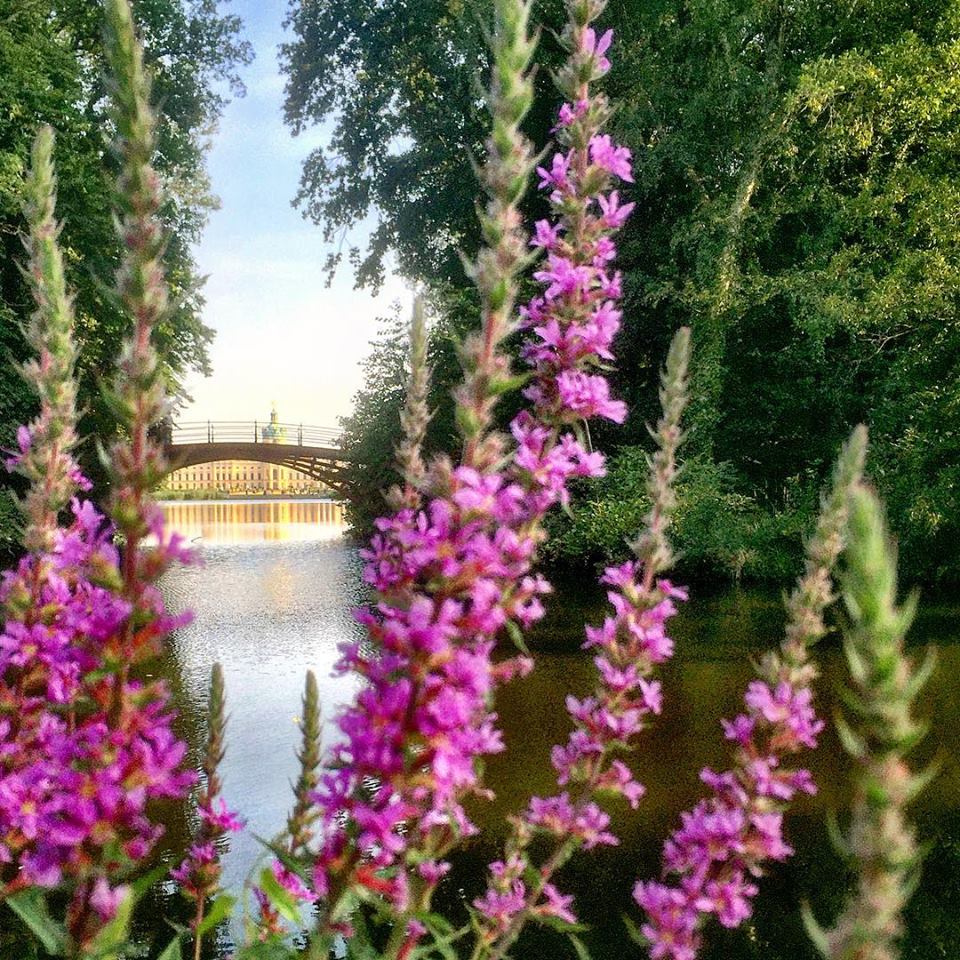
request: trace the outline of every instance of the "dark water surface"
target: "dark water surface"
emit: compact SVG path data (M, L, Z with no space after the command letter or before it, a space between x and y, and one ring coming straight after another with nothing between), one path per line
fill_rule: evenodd
M354 693L350 679L328 677L339 642L358 635L349 610L364 598L356 549L343 539L339 514L322 502L171 503L169 521L204 547L205 566L171 571L163 586L170 605L196 611L195 623L175 636L161 668L176 692L185 734L197 748L204 739L203 711L210 668L218 660L225 668L230 715L229 746L223 770L227 800L248 819L249 829L234 841L225 861L225 883L238 890L262 851L253 834L269 838L282 829L290 801L290 782L296 774L297 721L304 671L317 672L328 734L333 713ZM645 735L634 766L649 792L638 811L617 810L614 821L622 846L585 855L562 873L560 886L576 894L581 916L594 928L584 936L598 960L643 955L624 935L620 914L633 913L629 893L635 879L656 874L660 844L680 813L699 797L698 771L705 765L723 768L727 755L717 721L736 712L755 657L778 642L783 617L778 595L754 590L733 589L694 598L673 622L678 655L663 671L665 712ZM509 751L489 761L488 778L498 799L475 812L484 836L461 855L439 898L451 909L480 891L484 864L495 857L507 815L523 806L530 793L551 791L550 746L565 741L569 727L562 701L567 692L584 692L593 686L592 660L578 649L583 623L601 618L605 603L588 572L556 597L549 617L532 644L538 663L533 675L506 688L498 701ZM960 604L933 598L923 605L912 642L939 646L939 667L922 704L933 729L915 757L917 764L936 759L943 772L914 808L921 839L930 844L924 879L911 908L904 958L960 957L960 697ZM822 790L797 805L787 828L798 855L764 880L754 919L738 931L715 931L705 958L813 958L798 918L801 902L810 901L821 918L830 919L842 898L848 874L827 840L827 816L846 807L849 764L833 736L828 734L809 763ZM844 664L834 639L821 648L820 707L826 717L835 710ZM568 945L550 931L531 931L512 953L517 960L573 956ZM169 811L168 857L176 857L187 837L189 813L180 808ZM209 955L227 955L226 942Z

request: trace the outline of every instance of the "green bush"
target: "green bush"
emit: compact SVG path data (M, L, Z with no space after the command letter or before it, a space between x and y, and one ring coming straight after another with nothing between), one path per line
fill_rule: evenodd
M776 509L761 504L756 496L744 491L744 484L729 463L718 464L703 456L687 461L677 485L678 504L673 535L680 554L680 565L684 575L690 577L783 581L790 578L798 569L803 539L815 516L815 484L799 479L783 494L786 506ZM642 447L622 448L610 461L608 475L584 495L572 516L556 521L549 557L558 564L582 562L584 558L600 565L626 555L626 543L638 528L649 505L645 487L646 454Z

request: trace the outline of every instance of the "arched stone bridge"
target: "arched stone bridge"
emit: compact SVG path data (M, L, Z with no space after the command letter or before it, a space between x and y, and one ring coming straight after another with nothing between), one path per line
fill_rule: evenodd
M340 448L340 430L294 423L281 423L275 421L200 421L158 425L156 429L171 468L176 469L224 460L252 461L281 465L297 471L325 484L339 493L346 495L344 469L347 460Z

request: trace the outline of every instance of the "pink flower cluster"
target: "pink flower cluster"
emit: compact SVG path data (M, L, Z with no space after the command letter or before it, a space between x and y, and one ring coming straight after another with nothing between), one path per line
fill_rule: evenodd
M303 906L314 904L321 895L314 890L298 875L286 867L278 860L273 860L269 868L270 872L279 887L291 902ZM283 921L279 912L268 894L259 886L253 886L253 893L259 909L259 917L257 923L260 939L266 941L274 937L283 935L284 931Z
M43 477L45 462L43 455L45 448L40 444L40 455L37 456L37 445L35 441L35 434L45 435L50 431L53 417L49 409L42 409L41 415L32 427L22 424L16 429L17 450L9 451L3 464L9 472L17 471L29 477ZM57 459L62 468L64 486L87 492L92 489L92 484L81 471L79 466L71 455L61 453Z
M560 786L569 789L551 798L534 798L516 825L518 847L504 864L492 864L490 888L474 905L492 924L484 933L491 940L504 933L516 917L558 915L553 909L559 895L551 883L552 864L541 869L539 889L528 891L523 879L530 867L526 849L535 832L549 834L559 842L588 850L598 845L614 845L619 841L608 829L609 817L593 799L599 793L621 794L635 809L644 791L624 762L611 757L630 748L651 714L661 713L661 684L649 678L654 669L673 654L673 642L666 632L666 621L676 613L675 600L686 600L686 591L662 579L652 590L643 582L641 564L633 561L608 569L602 580L612 588L608 594L614 612L598 627L587 627L584 648L599 651L594 659L599 675L596 693L582 700L567 696L567 708L575 725L566 745L553 747L552 760ZM564 897L564 916L572 918L571 898Z
M536 276L546 289L521 312L531 337L524 354L534 373L525 393L534 410L520 413L511 425L516 452L503 470L478 469L470 461L456 467L443 460L433 463L425 487L431 492L424 504L378 520L378 532L366 554L366 581L378 592L379 604L359 614L372 642L345 647L339 669L360 674L367 684L339 719L343 742L335 748L316 798L326 814L326 839L317 864L317 889L329 886L329 876L349 868L402 909L407 903L408 876L401 868L385 880L376 869L402 864L408 849L429 837L431 852L475 831L461 804L466 796L481 790L476 761L504 747L489 705L495 685L531 667L525 657L494 664L490 658L500 633L527 629L544 614L542 598L551 588L533 569L543 515L556 503L567 503L569 481L603 474L603 456L587 450L568 427L595 416L622 423L626 405L613 399L598 364L612 358L611 343L620 325L621 277L608 269L616 251L611 236L631 212L609 188L614 177L629 178L628 153L597 137L589 151L570 149L555 156L550 170L539 170L543 187L550 187L558 222L540 221L532 243L547 250L547 263ZM427 852L416 867L420 880L434 884L447 865ZM611 36L598 40L588 29L583 39L602 74ZM589 105L563 111L575 125L592 114ZM583 824L602 837L603 826Z
M551 588L532 568L538 537L532 525L551 504L566 498L566 480L595 471L598 458L572 443L550 446L548 431L522 416L513 427L520 448L514 477L459 467L445 474L446 495L433 497L421 510L408 509L378 521L378 533L366 552L365 578L382 598L379 604L358 614L373 643L345 645L339 669L359 673L367 683L338 721L344 741L335 748L316 797L327 816L327 835L315 880L319 889L328 885L322 869L348 854L347 831L353 829L368 867L388 867L402 861L415 823L418 831L463 836L475 831L461 804L464 797L480 788L475 760L502 749L502 740L488 705L494 685L529 669L531 663L522 656L493 665L491 656L498 633L508 625L525 630L543 616L542 596ZM402 871L395 873L387 891L398 908L405 903L407 877ZM442 864L428 862L418 868L423 878ZM370 886L382 886L369 869L362 873Z
M526 323L536 338L528 342L524 355L539 374L524 394L533 401L536 418L550 424L568 424L598 416L620 424L626 417L626 404L611 398L607 379L601 374L590 372L592 362L612 359L611 344L620 327L621 313L615 303L623 295L620 273L609 274L607 267L617 251L609 234L624 223L634 204L620 205L617 191L599 195L595 204L590 204L574 251L573 238L565 239L563 224L539 221L532 243L548 251L547 265L534 275L545 287L544 294L533 299L522 311ZM553 162L556 169L559 161L566 171L570 162L559 153ZM588 166L585 177L592 174Z
M536 420L560 426L594 415L620 423L626 416L626 405L610 397L609 385L596 363L611 359L611 343L620 326L621 274L610 271L616 250L611 234L625 224L634 204L622 204L612 180L632 181L629 152L598 131L608 112L603 96L591 96L588 82L608 72L612 30L598 38L592 27L571 25L564 36L571 60L559 76L570 98L561 108L556 129L562 148L539 172L541 189L549 190L556 221L539 221L532 243L546 251L547 263L535 276L545 288L522 312L531 335L524 352L536 373L525 394L533 403ZM635 808L644 790L626 765L612 754L629 746L650 714L660 713L660 685L649 676L673 652L664 624L677 611L673 600L686 598L686 592L663 580L654 585L655 569L634 561L605 571L613 612L599 628L587 628L586 648L595 650L599 681L594 695L581 700L568 696L566 705L575 725L567 744L553 748L552 760L563 792L553 798L534 798L523 816L517 819L505 859L492 865L488 891L473 904L488 922L481 937L507 951L526 918L551 915L572 921L571 898L558 893L551 881L553 873L574 848L618 843L608 829L609 817L593 799L601 792L619 793ZM529 843L536 832L552 835L558 852L539 869L530 887Z
M751 901L758 889L755 882L767 861L783 861L793 852L783 839L783 811L798 792L815 793L815 787L808 770L789 767L783 761L790 755L815 746L823 725L814 712L810 687L796 686L784 678L752 681L745 695L746 712L723 724L726 737L737 746L735 769L719 774L705 768L700 777L713 794L682 816L681 826L664 846L664 872L677 877L678 883L638 882L633 897L649 917L641 932L650 940L653 959L693 960L701 944L701 926L705 915L715 914L722 926L736 927L751 915Z
M54 887L69 879L79 882L81 893L97 911L110 901L103 876L111 878L146 856L163 830L147 816L147 803L158 797L183 797L195 778L183 766L187 746L173 734L168 692L162 683L143 683L128 678L128 668L152 651L158 639L181 621L166 614L158 592L150 586L133 602L120 593L119 555L112 542L112 529L90 503L73 501L73 524L56 532L50 552L26 555L15 570L4 573L0 594L5 616L0 645L0 857L5 893L31 886ZM183 553L178 539L165 540L158 527L157 563Z
M570 783L589 783L593 788L621 793L635 809L643 792L641 786L633 781L625 765L617 760L604 770L603 760L619 747L627 747L631 739L642 730L649 715L661 713L662 696L659 681L648 679L655 667L673 656L673 642L666 632L666 621L676 613L675 600L687 600L687 591L661 579L652 592L640 580L642 570L635 560L618 567L609 567L601 581L614 588L607 593L615 612L599 627L587 627L585 649L597 649L601 652L593 659L599 674L597 693L581 701L571 696L567 698L567 708L576 726L566 746L554 748L552 759L561 787Z
M228 807L222 797L199 805L200 829L197 841L190 846L184 859L178 867L170 871L170 875L179 885L182 892L190 898L201 900L213 895L218 888L222 871L218 846L221 840L228 834L243 831L245 824L244 820Z
M539 903L533 906L528 903L529 893L524 879L528 866L525 859L517 854L512 854L506 862L498 861L489 865L493 881L483 896L474 901L474 906L491 924L495 932L506 930L515 917L525 913L538 918L555 918L571 924L577 921L571 909L573 896L561 894L554 885L546 881L541 884Z

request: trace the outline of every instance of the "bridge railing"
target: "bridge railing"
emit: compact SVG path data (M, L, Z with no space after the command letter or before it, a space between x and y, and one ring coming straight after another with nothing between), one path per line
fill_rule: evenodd
M330 447L337 448L340 444L341 430L299 423L276 423L256 421L184 421L169 425L162 425L158 430L164 433L163 440L171 445L192 444L237 443L274 443L278 442L303 446Z

